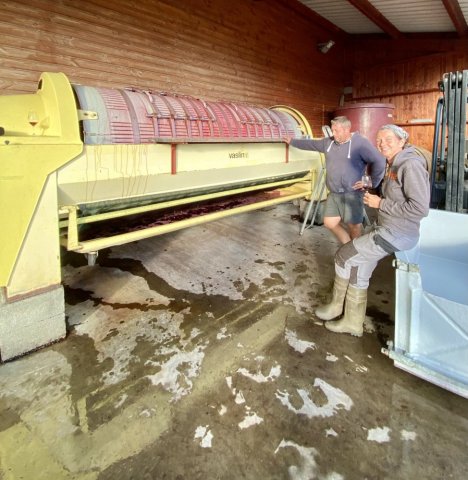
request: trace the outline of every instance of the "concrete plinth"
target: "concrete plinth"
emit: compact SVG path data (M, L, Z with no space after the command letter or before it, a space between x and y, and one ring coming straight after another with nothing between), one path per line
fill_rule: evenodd
M11 359L65 337L66 333L64 306L64 294L62 285L55 289L14 302L0 304L0 359L3 361Z

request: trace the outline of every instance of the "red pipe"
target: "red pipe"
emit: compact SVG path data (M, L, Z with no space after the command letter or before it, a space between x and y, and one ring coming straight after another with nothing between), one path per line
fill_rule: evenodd
M171 145L171 174L175 175L177 172L177 162L176 149L177 145L173 143Z

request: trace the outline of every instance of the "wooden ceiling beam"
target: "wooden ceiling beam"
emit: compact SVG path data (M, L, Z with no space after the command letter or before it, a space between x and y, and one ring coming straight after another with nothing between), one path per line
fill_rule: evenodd
M468 37L468 26L463 13L457 0L441 0L444 6L451 19L451 20L455 27L459 36L462 37Z
M401 32L378 11L368 0L346 0L356 8L380 28L387 34L392 38L396 39L401 38L404 36Z

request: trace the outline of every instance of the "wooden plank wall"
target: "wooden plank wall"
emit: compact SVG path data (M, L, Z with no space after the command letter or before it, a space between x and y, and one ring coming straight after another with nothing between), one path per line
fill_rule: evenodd
M385 41L358 41L354 42L352 51L348 50L351 60L351 74L348 81L352 86L352 96L349 101L361 103L390 103L395 106L394 117L396 123L406 129L410 135L410 141L431 151L433 139L435 114L437 101L441 94L438 88L438 83L446 72L468 69L468 45L466 40L449 39L445 40L412 39L404 41L393 42Z
M130 86L190 95L209 100L231 100L262 106L284 104L298 109L310 122L316 136L321 134L320 126L329 119L327 114L338 104L344 79L343 49L334 48L326 56L317 51L316 44L329 39L329 34L306 18L288 7L286 0L258 1L254 0L7 0L1 1L0 30L0 94L28 93L35 92L39 75L44 71L62 71L72 82L91 86L122 87Z

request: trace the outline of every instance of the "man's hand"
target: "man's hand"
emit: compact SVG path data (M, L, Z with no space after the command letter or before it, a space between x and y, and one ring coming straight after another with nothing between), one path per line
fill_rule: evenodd
M367 192L364 196L363 198L364 204L372 208L376 208L378 209L380 205L381 199L378 195L374 195Z

